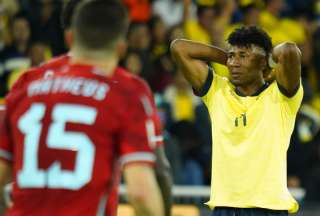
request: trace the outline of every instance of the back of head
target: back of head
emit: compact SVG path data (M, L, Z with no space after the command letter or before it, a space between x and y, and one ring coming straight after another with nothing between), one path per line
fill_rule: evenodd
M250 47L253 45L263 49L265 53L265 55L267 55L271 52L272 48L272 42L270 36L263 30L255 26L245 26L238 28L232 32L229 36L227 40L228 42L231 46L244 47Z
M72 28L74 35L74 45L81 48L86 50L93 51L113 50L115 46L120 39L124 39L126 35L128 24L128 19L127 12L125 8L120 2L119 0L82 0L76 8L72 20Z
M82 0L65 0L64 2L63 9L61 15L61 19L62 27L66 30L70 28L71 27L72 17L74 13L74 11L76 7L80 2L80 1L84 1Z

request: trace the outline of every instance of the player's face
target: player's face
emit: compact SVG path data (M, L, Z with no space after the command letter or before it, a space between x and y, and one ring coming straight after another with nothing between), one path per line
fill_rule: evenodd
M227 66L230 72L230 79L232 83L236 86L246 86L250 85L254 83L263 76L263 64L266 60L264 55L257 53L255 49L251 47L241 47L233 46L229 49L228 53Z

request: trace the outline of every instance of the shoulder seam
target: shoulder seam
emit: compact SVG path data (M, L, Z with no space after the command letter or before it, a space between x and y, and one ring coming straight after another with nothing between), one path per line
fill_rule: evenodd
M201 97L205 96L208 92L212 84L213 79L214 77L213 70L209 65L208 68L208 74L205 82L201 89L197 92L198 91L195 91L196 95L200 97Z

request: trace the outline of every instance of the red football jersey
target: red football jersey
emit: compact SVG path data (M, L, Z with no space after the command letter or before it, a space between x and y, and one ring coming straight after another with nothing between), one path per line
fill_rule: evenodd
M152 146L158 146L163 145L162 127L160 119L155 104L153 95L151 90L145 81L141 78L123 69L120 69L115 72L114 76L114 80L118 82L129 82L133 84L135 89L136 94L140 95L140 97L147 111L147 115L149 119L149 123L147 123L147 127L149 140ZM116 212L118 201L118 186L120 179L120 174L118 177L114 177L113 187L109 196L107 204L107 209L109 209L107 216L116 216ZM53 69L62 69L68 64L70 57L69 53L52 59L48 62L42 65L41 67L52 70Z
M155 136L155 126L145 97L150 97L143 94L137 94L138 89L137 84L121 74L127 74L121 68L117 68L114 74L110 77L105 77L100 69L86 65L76 65L62 64L58 67L45 65L27 72L18 80L13 89L6 98L6 111L4 119L1 124L0 137L0 157L6 160L13 161L14 169L13 206L6 214L11 215L114 215L115 208L107 208L109 201L115 195L109 196L115 189L114 177L118 177L118 160L123 164L131 162L154 162L155 158L153 150L157 141L161 140Z

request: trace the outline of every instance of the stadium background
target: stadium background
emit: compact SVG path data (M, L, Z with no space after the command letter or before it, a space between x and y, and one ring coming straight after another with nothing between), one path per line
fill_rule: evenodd
M175 185L174 191L176 207L174 215L207 215L208 210L203 204L209 194L211 153L210 123L206 109L199 99L192 94L192 90L183 78L172 60L169 51L169 42L176 38L186 38L225 47L226 36L235 28L241 25L259 25L270 34L274 45L287 41L292 41L298 44L303 53L302 64L302 74L305 93L303 103L298 115L288 155L288 185L300 202L301 210L298 215L308 216L320 215L320 63L320 0L157 0L123 0L130 13L131 23L127 38L127 50L122 53L121 65L145 79L152 88L164 127L166 152L172 166L172 172ZM26 69L67 51L64 41L60 18L63 0L0 0L0 97L1 102L13 83ZM212 64L217 73L228 76L228 71L223 66ZM122 205L121 215L130 216L130 208ZM126 203L125 189L122 188L121 202ZM182 207L177 204L188 205Z

